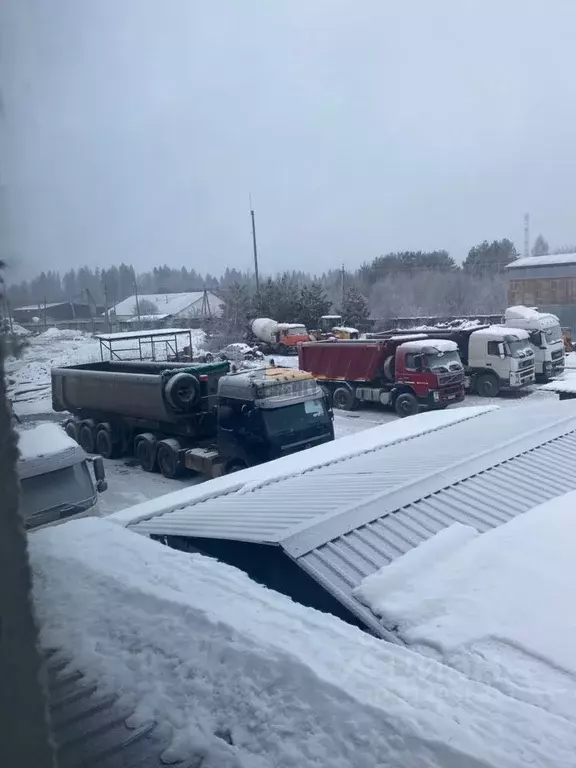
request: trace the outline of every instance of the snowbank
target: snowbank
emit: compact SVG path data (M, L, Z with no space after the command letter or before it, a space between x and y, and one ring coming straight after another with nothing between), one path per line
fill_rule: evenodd
M203 758L202 768L288 768L314 766L342 768L454 768L459 765L468 768L572 768L576 749L576 730L570 722L476 682L433 660L373 638L331 616L308 609L254 583L240 571L202 556L182 554L99 519L72 522L29 536L30 557L34 573L34 596L43 646L62 649L74 667L111 692L123 691L123 700L135 708L134 725L154 718L172 728L172 744L163 759L190 758L190 765ZM228 733L228 742L215 734Z
M315 469L321 466L367 452L441 428L457 422L476 417L499 406L489 405L428 412L403 420L399 420L363 431L322 445L226 476L212 480L197 486L172 493L112 514L109 519L122 525L128 525L218 496L231 493L247 493L262 485Z
M565 393L576 394L576 371L570 369L569 372L565 373L562 378L556 379L545 384L539 387L540 390L561 393Z
M544 707L576 723L576 623L572 595L576 574L574 510L576 506L576 491L548 502L501 526L472 539L435 563L429 563L425 544L411 551L413 574L406 574L405 589L396 583L394 591L387 592L385 578L379 595L373 584L369 598L372 608L388 624L396 626L399 637L412 646L425 650L476 679L492 684L522 700Z

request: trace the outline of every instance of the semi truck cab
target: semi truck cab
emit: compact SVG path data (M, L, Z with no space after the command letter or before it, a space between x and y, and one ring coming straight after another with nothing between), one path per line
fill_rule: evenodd
M559 318L552 314L539 312L534 309L522 306L515 306L507 309L505 313L505 327L520 328L528 331L530 344L534 353L535 371L536 377L541 380L547 380L564 372L565 358L564 340Z
M535 378L534 365L534 354L529 341L528 332L522 329L512 328L504 326L490 326L475 331L469 336L468 357L468 367L475 372L477 383L483 382L488 377L497 378L494 395L500 388L517 389L533 382Z
M431 408L437 408L464 400L463 380L464 375L457 344L451 341L439 339L435 340L424 338L419 340L405 341L397 347L395 358L395 380L397 388L408 386L413 390L421 405Z
M322 389L310 375L302 371L273 367L227 375L220 380L219 391L217 447L218 460L227 472L257 464L317 445L334 439L333 415Z
M106 490L107 486L104 475L104 465L101 457L91 457L56 424L43 424L34 428L19 431L19 452L18 471L21 489L20 512L27 530L40 528L83 517L99 515L98 494Z

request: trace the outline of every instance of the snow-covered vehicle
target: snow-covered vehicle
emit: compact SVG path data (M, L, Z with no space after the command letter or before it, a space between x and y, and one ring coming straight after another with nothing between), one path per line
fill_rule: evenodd
M530 344L534 353L535 369L535 374L538 379L545 381L564 372L565 360L564 339L559 319L556 315L540 312L535 309L523 306L514 306L506 309L503 324L507 327L524 329L528 332Z
M258 360L264 360L264 355L257 347L253 347L245 343L231 343L221 350L218 356L223 360L229 360L234 362Z
M105 491L107 487L103 461L99 456L91 457L56 424L42 424L37 427L19 431L19 452L18 471L21 489L20 510L26 529L39 528L82 517L99 516L98 503L98 493Z

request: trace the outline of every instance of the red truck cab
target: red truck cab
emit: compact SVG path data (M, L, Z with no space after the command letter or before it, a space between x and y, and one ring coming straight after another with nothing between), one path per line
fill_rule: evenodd
M430 339L421 333L412 336L393 337L383 340L354 340L305 343L299 346L299 367L310 372L329 394L335 407L351 411L362 402L372 402L393 407L400 417L416 414L421 408L440 409L464 399L464 372L456 344L450 341Z

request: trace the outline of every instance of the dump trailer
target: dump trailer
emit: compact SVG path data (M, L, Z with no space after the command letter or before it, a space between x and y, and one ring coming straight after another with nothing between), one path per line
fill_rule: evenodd
M54 411L69 411L74 416L65 425L66 432L89 453L97 452L107 458L133 453L145 471L159 471L171 479L190 469L212 477L260 463L334 439L331 410L321 389L309 374L294 369L266 368L229 374L229 362L200 365L112 361L52 369L52 395Z
M330 396L335 407L347 410L355 409L362 402L377 403L394 408L400 417L416 414L421 408L440 409L464 399L464 371L455 342L428 339L425 335L413 335L409 337L393 337L383 340L363 340L312 342L301 345L299 349L299 367L312 374Z
M431 339L448 340L457 344L466 375L466 389L485 397L495 397L503 390L517 390L535 381L534 353L529 340L528 332L523 329L494 325L482 327L426 329L425 333ZM407 329L397 329L386 333L391 337L409 336L411 332Z
M252 339L258 343L263 353L267 354L296 355L298 344L308 341L310 337L304 325L297 323L280 323L270 318L257 318L251 324L250 328Z

